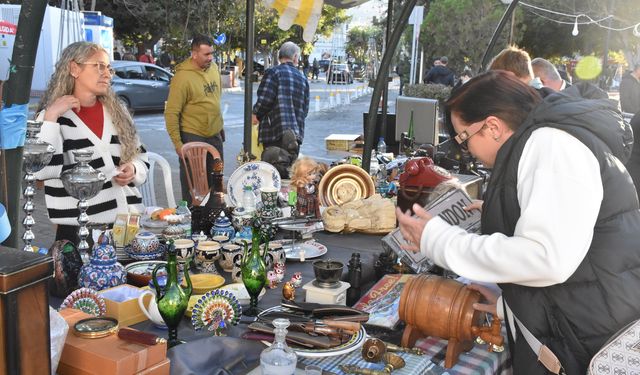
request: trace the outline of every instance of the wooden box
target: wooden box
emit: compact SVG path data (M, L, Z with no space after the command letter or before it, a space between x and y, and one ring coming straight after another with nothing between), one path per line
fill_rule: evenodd
M325 138L326 149L329 150L348 151L354 147L357 141L362 139L361 135L355 134L332 134Z
M49 311L48 290L48 279L52 277L53 271L53 261L51 257L34 253L2 247L0 249L0 375L11 374L51 374Z
M97 292L105 299L106 307L106 316L114 318L118 320L120 327L130 326L148 319L139 307L138 300L139 295L144 291L137 287L128 284L124 284Z
M165 360L151 367L135 373L132 375L170 375L170 359L165 359ZM58 368L58 374L75 375L92 375L96 373L86 371L61 363Z
M89 373L96 375L126 375L142 373L146 375L145 370L151 369L166 360L167 342L149 346L121 340L115 334L101 338L93 339L81 338L72 333L73 325L80 320L91 316L75 309L65 309L60 312L70 326L70 331L67 337L58 368L58 375L72 375ZM148 374L156 374L155 371Z

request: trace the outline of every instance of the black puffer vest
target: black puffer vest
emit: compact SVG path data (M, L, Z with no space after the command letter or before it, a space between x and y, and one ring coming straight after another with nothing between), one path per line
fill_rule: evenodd
M542 127L556 128L567 132L578 139L592 151L599 162L604 194L589 251L573 275L563 283L543 288L528 287L512 284L501 284L504 300L525 326L558 356L567 374L585 374L590 359L609 337L630 321L640 318L640 214L638 199L630 177L623 165L630 153L632 135L624 125L615 103L606 99L587 99L595 93L586 86L576 85L570 91L550 95L536 108L499 151L483 205L482 234L502 233L511 237L521 213L517 197L517 174L519 161L524 147L532 132ZM547 374L546 370L539 362L518 330L515 344L509 335L515 374Z

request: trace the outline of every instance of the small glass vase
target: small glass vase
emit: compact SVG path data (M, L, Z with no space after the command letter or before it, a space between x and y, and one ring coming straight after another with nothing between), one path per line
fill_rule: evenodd
M250 253L248 249L248 244L244 241L244 252L241 265L241 270L242 280L250 296L250 309L244 314L250 316L258 316L257 304L259 295L267 282L266 269L266 263L264 258L267 251L266 246L263 254L260 253L260 244L261 240L259 230L254 227L251 249Z
M263 375L292 375L296 372L297 357L296 353L286 344L286 338L287 328L290 324L289 319L278 318L273 321L275 338L273 344L262 352L260 356L260 367Z
M187 284L186 288L181 287L178 277L177 252L174 244L171 239L168 244L167 259L167 264L160 264L156 266L152 273L152 277L156 290L156 301L159 312L167 326L169 335L168 346L172 347L182 343L177 336L177 328L183 317L187 308L189 299L192 293L192 284L189 276L188 267L185 268L184 276ZM158 282L157 273L160 268L166 268L167 274L167 279L165 287L161 289Z

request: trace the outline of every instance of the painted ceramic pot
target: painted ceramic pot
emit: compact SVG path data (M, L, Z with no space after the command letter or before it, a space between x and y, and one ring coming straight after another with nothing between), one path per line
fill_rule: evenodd
M286 255L283 247L281 243L275 242L270 242L268 251L265 260L268 270L273 270L276 263L284 263L286 260Z
M201 241L197 246L195 252L196 257L196 261L201 264L206 263L213 263L219 259L221 255L220 251L221 247L220 243L213 241Z
M157 252L159 247L160 247L160 243L155 234L151 232L146 231L137 233L135 237L132 242L132 248L133 252L138 253L153 253Z
M248 210L242 207L236 207L232 214L232 224L235 230L238 232L242 231L244 227L249 227L253 224L251 222L253 217L255 214L255 210Z
M277 207L278 194L278 190L274 187L260 187L261 200L263 207L268 209Z
M193 240L185 239L178 239L174 241L174 244L176 251L177 262L183 263L186 262L187 258L194 256L194 250L195 244Z
M105 235L101 235L99 240L94 246L90 262L82 267L78 276L78 286L90 288L96 290L101 290L117 286L126 283L126 272L123 266L117 261L115 248L109 243L109 237Z
M224 271L229 272L233 271L234 263L234 258L238 255L242 255L242 247L239 245L231 243L227 243L222 246L222 254L219 261L219 265L223 268Z
M229 237L225 235L217 235L212 238L212 241L218 242L221 246L229 242Z
M235 230L232 225L230 220L225 214L223 210L215 221L210 233L212 238L220 235L225 236L228 238L233 238L235 234Z

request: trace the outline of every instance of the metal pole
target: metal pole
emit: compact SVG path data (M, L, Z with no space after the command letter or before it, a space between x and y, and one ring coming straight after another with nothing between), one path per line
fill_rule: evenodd
M382 100L382 118L380 131L379 136L382 137L386 137L387 122L388 104L388 100L389 82L388 78L391 72L389 67L385 79L385 84L383 89ZM388 7L385 38L385 52L389 45L389 44L393 22L393 0L388 0Z
M255 0L246 0L246 31L245 35L246 45L246 62L244 86L244 152L246 157L251 158L252 111L252 90L253 84L252 80L253 70L254 44L255 30L254 20Z
M5 82L3 90L3 100L6 106L28 104L38 44L42 25L47 4L46 0L24 0L21 7L12 56L12 64L16 69L10 73L9 80ZM12 230L10 235L3 244L10 247L17 248L19 239L18 233L19 229L20 202L22 175L22 147L9 150L2 150L0 157L0 185L4 185L0 199L7 211Z
M492 55L491 54L496 42L502 31L507 21L513 12L514 12L519 0L513 0L507 8L495 30L484 54L481 62L480 71L484 71L488 62Z
M376 124L377 108L383 88L388 78L380 73L376 78L374 89L372 96L366 126L367 130L363 153L362 168L368 172L370 167L371 152L374 144L374 135ZM383 56L380 67L380 71L388 71L392 57L396 49L405 26L413 9L416 4L417 0L407 0L401 11L394 28L388 44Z
M514 28L515 22L515 15L516 15L515 11L513 11L511 16L510 29L509 37L508 41L508 45L512 45L513 43Z

